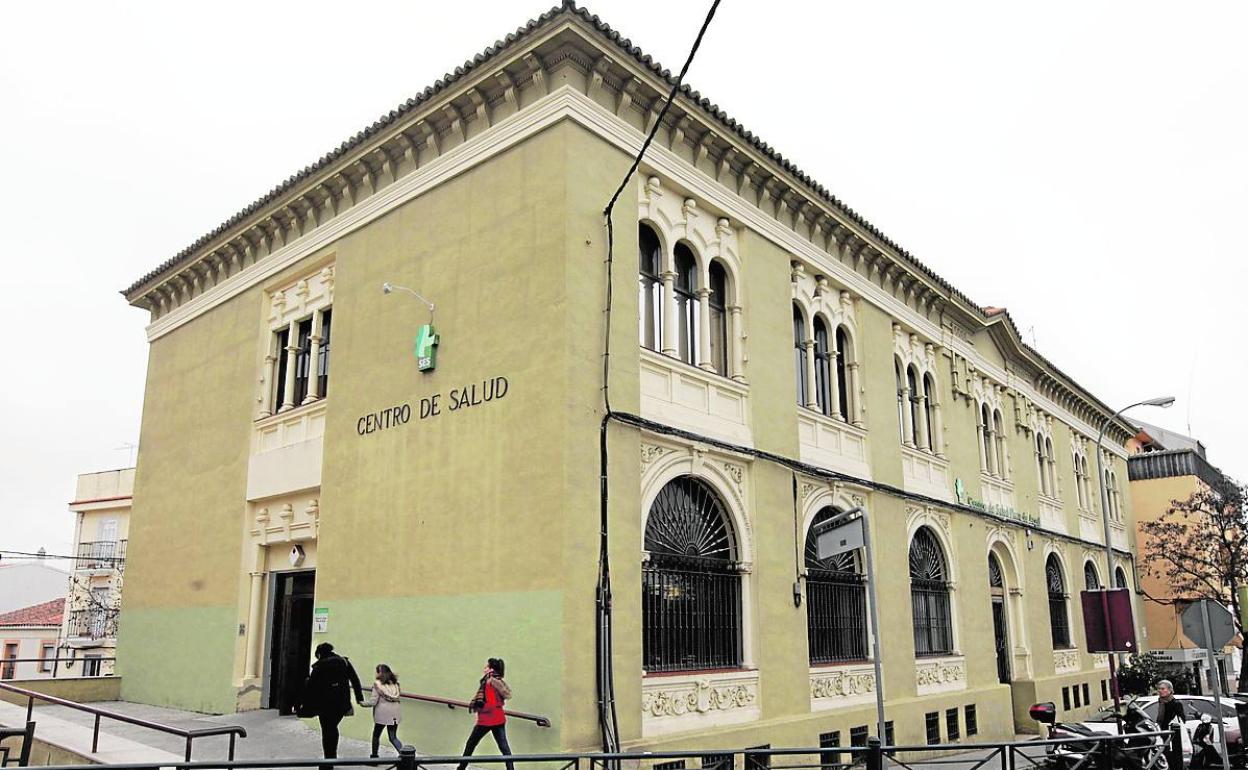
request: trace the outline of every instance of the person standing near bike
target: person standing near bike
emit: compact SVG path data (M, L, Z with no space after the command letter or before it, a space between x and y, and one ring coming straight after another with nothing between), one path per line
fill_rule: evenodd
M1159 698L1157 722L1161 729L1169 731L1173 734L1174 723L1176 719L1181 731L1187 719L1186 711L1181 701L1174 696L1172 683L1168 680L1163 679L1156 684ZM1178 746L1171 738L1167 752L1167 761L1170 768L1174 770L1183 768L1183 749L1180 741Z

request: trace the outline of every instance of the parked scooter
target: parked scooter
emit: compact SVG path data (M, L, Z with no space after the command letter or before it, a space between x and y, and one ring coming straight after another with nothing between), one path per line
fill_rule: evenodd
M1051 744L1046 747L1048 766L1057 770L1089 770L1099 766L1095 754L1098 750L1103 751L1102 741L1078 740L1085 738L1117 735L1115 731L1097 731L1084 724L1056 722L1056 706L1051 701L1033 705L1028 712L1036 721L1049 725L1048 740L1066 740L1061 744ZM1143 734L1138 737L1111 742L1112 767L1116 770L1168 770L1165 739L1161 736L1146 734L1162 732L1159 726L1132 700L1124 703L1120 718L1124 735Z

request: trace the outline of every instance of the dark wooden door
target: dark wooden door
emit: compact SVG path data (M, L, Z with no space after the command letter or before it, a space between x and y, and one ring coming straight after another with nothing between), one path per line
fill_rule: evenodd
M992 602L994 631L998 676L1000 682L1008 684L1011 680L1010 670L1008 637L1005 608L1003 599L995 596Z
M315 576L313 571L292 573L276 573L277 587L274 604L274 618L271 657L270 705L277 708L281 714L292 714L310 667Z

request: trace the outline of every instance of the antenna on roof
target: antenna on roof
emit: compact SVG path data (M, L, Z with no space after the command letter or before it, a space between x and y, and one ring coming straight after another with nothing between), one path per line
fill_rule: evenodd
M1029 326L1028 330L1031 335L1032 339L1032 347L1038 350L1038 346L1036 340L1035 329L1034 325Z

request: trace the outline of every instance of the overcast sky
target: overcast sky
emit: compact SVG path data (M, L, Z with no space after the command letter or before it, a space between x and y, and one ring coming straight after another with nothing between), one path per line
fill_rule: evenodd
M1137 417L1201 437L1212 461L1233 476L1248 477L1244 413L1234 406L1248 381L1245 347L1248 198L1248 61L1243 44L1248 5L1241 2L753 2L724 0L687 81L977 302L1008 308L1022 331L1049 359L1110 405L1171 393L1179 403L1169 411L1138 409ZM117 292L367 124L546 8L551 2L303 2L21 3L7 8L0 57L0 239L3 249L0 321L6 334L0 390L0 548L68 550L72 540L71 500L76 473L127 466L138 435L146 367L145 312L128 307ZM672 70L679 69L707 4L667 0L598 0L590 8Z

